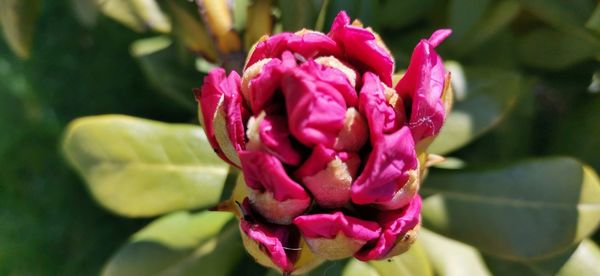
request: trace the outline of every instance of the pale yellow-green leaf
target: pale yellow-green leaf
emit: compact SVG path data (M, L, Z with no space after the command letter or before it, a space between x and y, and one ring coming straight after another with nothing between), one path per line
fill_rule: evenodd
M600 248L597 244L590 240L583 240L574 253L571 256L565 265L561 268L557 274L557 276L587 276L600 275Z
M148 28L162 33L169 33L171 30L171 24L169 19L160 8L156 0L96 0L101 12L107 16L138 32L146 31Z
M419 239L423 246L433 268L437 275L451 276L474 275L484 276L491 275L486 266L480 253L474 248L465 244L447 238L423 228L421 228Z
M422 276L433 275L433 270L423 247L418 237L414 244L413 243L408 251L400 255L388 259L377 261L370 261L369 264L377 271L378 275L383 276L409 275Z
M206 207L218 202L229 167L215 155L202 129L198 126L179 124L169 124L119 115L105 115L80 118L72 122L67 128L63 143L63 150L70 163L80 172L92 194L99 203L108 209L121 215L134 217L153 216L175 210Z
M193 15L189 9L190 5L187 3L175 0L170 0L166 2L173 19L174 32L177 37L185 46L187 48L197 53L201 54L208 59L212 61L216 60L217 56L216 50L212 39L204 24L199 16ZM183 7L187 4L188 9ZM190 7L194 7L193 3Z
M9 46L16 55L22 58L28 58L30 54L30 49L32 44L35 22L38 12L40 1L38 0L0 0L0 27L2 27L3 34Z

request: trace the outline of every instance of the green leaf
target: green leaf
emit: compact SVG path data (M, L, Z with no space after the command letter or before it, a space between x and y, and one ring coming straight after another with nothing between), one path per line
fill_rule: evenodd
M437 0L407 0L401 1L393 0L389 0L381 4L381 8L378 9L377 19L382 27L399 28L409 25L423 18L424 14L432 10L441 1Z
M595 45L591 44L580 38L569 33L560 32L549 29L537 29L526 34L519 43L519 57L525 64L536 67L554 70L559 70L586 60L592 58L600 52L599 48Z
M600 220L600 181L592 169L571 158L556 157L544 159L533 159L506 166L481 170L443 171L432 170L421 190L424 195L431 195L423 201L423 222L426 227L436 232L471 245L488 254L508 259L525 261L548 257L559 253L587 237L596 229Z
M592 240L583 240L576 248L572 248L557 256L545 259L535 262L526 263L522 262L513 262L490 257L486 257L486 261L493 272L498 275L552 275L563 276L600 275L600 266L597 265L600 263L600 249Z
M195 111L198 107L190 89L200 84L202 79L200 73L194 69L193 57L182 51L178 51L177 47L167 37L159 36L160 37L149 38L136 41L132 44L131 50L132 54L138 61L143 71L150 82L159 92L181 106L191 111Z
M520 76L510 71L492 68L471 68L465 66L463 70L457 63L451 63L448 67L452 74L455 99L454 106L439 134L430 147L428 151L438 154L446 154L462 147L483 134L502 121L514 104L520 91Z
M424 249L418 239L415 243L413 243L408 251L402 254L385 260L375 261L370 261L367 263L363 263L355 259L351 259L343 270L343 276L366 275L391 276L400 275L433 275L433 271L430 264Z
M71 5L74 12L78 20L84 25L88 27L92 27L96 24L98 13L98 8L96 0L71 0Z
M2 0L0 3L0 27L2 27L3 33L9 46L16 55L22 58L28 58L30 54L30 49L32 45L33 35L35 23L40 5L40 0Z
M235 268L235 264L243 257L244 253L237 225L232 222L225 226L233 217L230 213L214 212L205 211L195 214L184 212L178 212L167 215L158 219L132 236L131 240L112 257L105 266L102 275L221 275L226 275Z
M452 39L459 40L482 18L491 2L491 0L481 0L477 1L463 0L451 0L448 13L449 28L453 30Z
M138 32L142 32L151 29L163 33L169 33L171 30L171 25L168 17L164 14L155 0L96 0L101 11L105 15Z
M600 34L600 4L599 2L594 10L594 11L588 20L585 25L586 27L587 28L593 31L597 34Z
M304 28L313 29L317 18L320 7L320 1L316 1L310 0L306 1L288 0L278 0L278 4L281 11L281 20L284 31L290 31L294 32Z
M426 229L422 228L419 234L419 239L423 245L434 270L437 275L455 276L470 275L491 275L487 268L481 255L475 248L437 234Z
M71 164L78 170L85 180L91 193L99 203L108 209L121 215L133 217L154 216L175 210L206 207L216 203L219 199L229 167L215 155L202 129L197 126L178 124L171 125L153 121L118 115L105 115L80 118L74 121L68 126L63 143L63 150Z

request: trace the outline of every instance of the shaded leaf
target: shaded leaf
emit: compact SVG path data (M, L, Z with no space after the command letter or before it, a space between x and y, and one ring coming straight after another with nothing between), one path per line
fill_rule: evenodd
M136 41L132 44L131 49L132 55L138 60L143 71L150 82L157 90L181 106L191 111L195 111L197 106L191 91L192 88L199 85L202 79L201 74L195 70L192 57L186 53L178 50L176 46L166 37L161 36Z
M595 9L594 10L594 11L586 23L585 26L589 29L595 32L597 33L595 34L600 34L600 3L598 4L597 4Z
M412 24L419 20L428 12L440 2L439 0L407 0L403 1L389 0L382 3L380 8L378 9L377 18L381 27L400 28Z
M40 4L40 0L2 0L0 3L0 27L2 27L3 33L9 46L16 55L22 58L28 58L30 54L30 49L32 45L34 27Z
M240 260L244 253L236 223L225 224L234 217L229 213L204 211L196 214L192 214L185 212L177 212L161 217L133 235L130 241L117 252L108 262L104 268L102 275L225 275L234 268L234 264Z
M469 30L473 28L478 21L482 18L491 2L491 0L481 0L477 1L463 0L450 0L448 15L449 26L453 31L451 39L460 40Z
M88 27L92 27L96 24L98 13L98 8L96 0L71 0L71 5L73 9L78 20L84 25Z
M552 275L563 276L600 275L600 266L597 265L600 263L600 249L592 240L583 240L579 245L557 256L530 263L518 262L513 262L490 257L485 258L491 270L498 275Z
M313 29L317 18L320 7L322 1L318 0L296 1L298 0L278 0L278 5L281 12L281 20L284 31L290 31L294 32L304 28Z
M189 125L168 124L125 116L115 115L105 115L80 118L74 121L68 126L63 143L63 150L71 164L81 173L92 194L101 205L121 215L134 217L145 216L152 216L180 209L199 208L215 204L219 199L229 167L215 155L201 127Z
M169 0L167 3L168 10L172 16L173 20L174 33L186 48L196 53L200 54L211 61L215 61L217 57L216 50L212 39L200 17L195 10L196 8L194 4L181 1Z
M244 34L244 45L247 51L263 36L272 34L273 29L273 22L272 5L271 0L255 0L247 9L247 18L248 20L246 28L246 32ZM301 2L295 1L299 4ZM279 5L282 5L281 1Z
M424 225L434 231L454 239L467 243L488 254L512 260L534 260L558 254L593 233L600 221L600 183L594 170L573 159L557 157L553 158L528 160L507 166L480 170L446 171L431 170L421 191L430 197L425 199L423 207L423 217Z
M439 134L430 147L428 151L438 154L446 154L462 147L492 128L501 121L510 110L516 100L520 90L520 76L510 71L492 68L464 68L464 74L449 66L454 79L453 84L456 97L453 108Z
M424 247L433 269L437 275L453 276L472 275L491 275L487 268L481 255L475 248L440 235L423 228L421 228L419 239Z
M557 70L573 65L591 58L596 54L600 53L600 48L580 38L569 33L560 32L549 29L538 29L531 32L524 36L519 43L519 57L525 64L541 68Z

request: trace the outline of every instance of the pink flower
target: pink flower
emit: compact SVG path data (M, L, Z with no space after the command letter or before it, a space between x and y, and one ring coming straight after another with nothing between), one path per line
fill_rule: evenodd
M200 118L212 146L221 158L242 170L247 192L241 208L240 227L245 246L260 264L276 268L287 273L311 266L323 259L338 259L353 256L363 261L386 258L405 252L414 239L420 222L421 199L417 193L426 157L425 149L440 130L446 115L449 76L434 48L450 34L450 30L438 30L428 39L421 40L415 49L409 66L401 81L393 85L394 60L378 35L356 21L352 24L344 11L336 17L328 34L305 30L294 33L282 33L260 40L249 54L242 77L232 71L228 77L223 69L215 69L207 76L201 89L194 90L200 109Z

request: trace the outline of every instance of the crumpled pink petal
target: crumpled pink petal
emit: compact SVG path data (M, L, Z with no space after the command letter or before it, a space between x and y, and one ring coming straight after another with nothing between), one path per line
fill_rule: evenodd
M254 115L257 115L266 108L269 103L271 105L267 111L270 114L279 112L276 109L280 107L279 103L273 102L278 89L281 85L282 77L292 68L296 67L296 60L290 52L284 52L280 58L274 58L263 67L262 72L257 77L250 81L250 107Z
M314 73L321 72L322 66L312 61L308 61L300 67L295 68L286 75L282 81L282 91L285 98L288 120L288 124L291 132L298 141L307 146L314 146L318 144L322 144L330 147L334 145L337 135L343 127L347 105L343 96L336 87Z
M341 233L350 238L366 242L378 238L381 230L380 226L375 222L363 220L346 215L339 211L332 213L326 213L302 215L294 219L293 223L297 226L304 237L311 238L324 238L331 239Z
M377 220L382 228L381 234L377 241L373 245L358 252L354 256L358 259L364 261L375 260L385 258L390 251L403 236L405 234L416 227L420 221L420 214L422 202L420 196L416 195L410 203L405 208L400 211L397 210L384 212L379 215Z
M445 111L443 102L441 98L443 93L446 71L442 60L434 49L439 44L448 36L452 33L450 29L442 29L433 33L428 40L422 39L415 48L412 55L409 66L404 76L398 83L395 88L405 102L411 103L409 125L415 141L419 141L425 138L436 135L439 131L445 119Z
M241 207L249 217L247 217L240 219L240 228L244 234L252 240L258 243L260 248L266 256L268 256L275 265L279 267L283 271L293 271L294 267L294 264L290 257L296 252L290 252L293 254L288 254L285 249L287 247L296 247L299 239L299 233L289 226L284 226L265 223L261 223L252 218L252 212L247 199L246 199Z
M417 168L418 161L416 155L414 144L409 128L405 126L399 130L391 134L382 136L377 140L372 142L373 149L370 153L364 169L353 184L351 190L351 194L352 202L359 205L374 204L384 204L392 200L395 193L403 187L409 178L409 171Z
M384 88L376 74L368 72L363 75L363 85L359 97L359 111L366 116L370 131L371 140L376 141L384 134L393 132L399 128L399 123L394 108L388 104L384 92Z
M290 136L286 118L281 116L266 116L261 123L259 127L259 136L263 146L267 149L268 152L272 154L284 163L291 165L298 165L301 161L302 156L292 145L289 138Z
M346 13L342 11L335 18L330 31L328 35L341 45L346 55L350 60L357 61L365 65L377 73L383 82L390 87L392 86L392 77L394 65L394 60L386 50L378 44L375 35L370 31L361 27L350 25L350 19Z
M271 192L277 201L283 201L289 199L293 199L310 200L309 196L301 185L293 181L287 174L280 161L275 157L267 153L259 151L241 151L239 154L245 179L247 186L254 190Z
M240 76L235 72L231 72L227 78L224 69L218 68L211 71L204 79L202 89L194 89L195 97L199 103L203 121L203 126L207 135L209 142L218 155L224 160L235 166L233 162L226 157L216 139L213 119L218 111L219 102L223 101L226 123L226 130L235 150L239 151L244 149L245 141L245 136L242 115L244 111L242 104L241 87L241 83Z
M251 53L245 68L247 68L258 61L265 58L279 58L285 50L290 52L299 54L305 59L310 59L319 56L328 56L326 55L341 56L342 52L336 42L329 37L319 32L307 31L306 32L294 33L285 32L274 35L263 41L259 42Z

